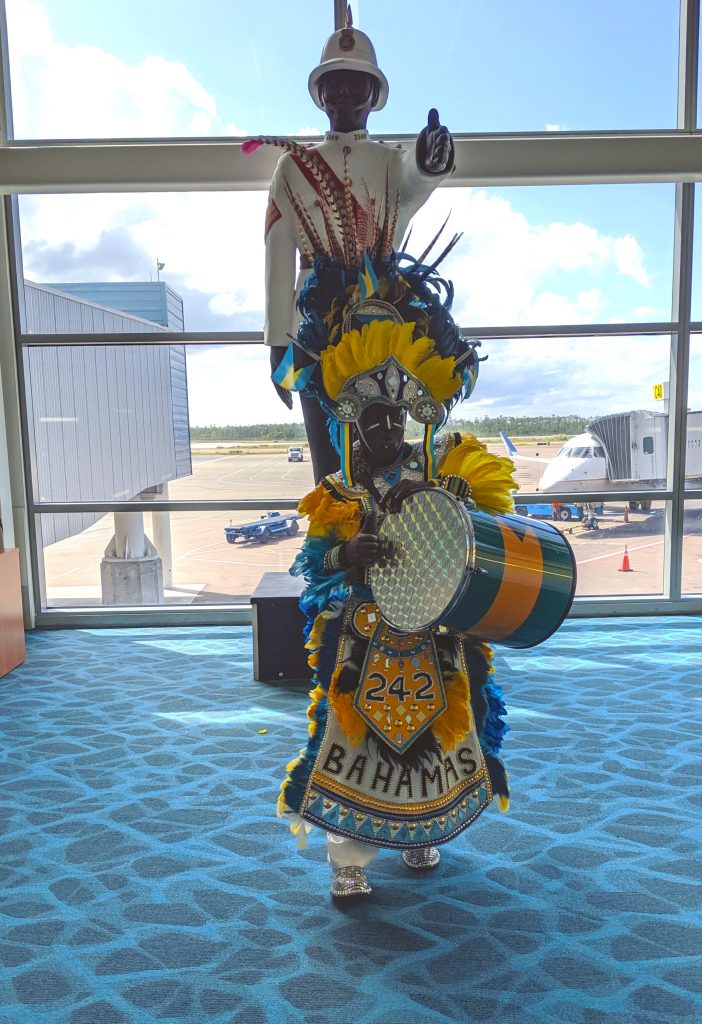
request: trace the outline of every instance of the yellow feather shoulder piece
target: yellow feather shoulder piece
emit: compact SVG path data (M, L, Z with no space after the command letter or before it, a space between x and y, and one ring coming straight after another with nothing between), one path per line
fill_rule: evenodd
M511 494L519 488L513 477L515 468L511 460L488 452L486 446L470 435L464 435L461 441L445 458L439 468L439 476L460 476L470 484L472 497L479 509L494 514L512 512L514 505Z
M340 501L334 498L326 487L320 483L316 488L302 499L298 506L298 511L303 515L307 515L310 521L308 537L323 536L333 530L340 540L347 540L354 536L360 528L361 516L359 506L354 502Z

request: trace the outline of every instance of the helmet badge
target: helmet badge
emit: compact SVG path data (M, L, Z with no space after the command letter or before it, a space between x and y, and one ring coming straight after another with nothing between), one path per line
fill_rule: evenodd
M355 46L355 40L353 30L353 25L351 7L349 3L346 10L345 27L341 30L338 43L339 49L345 52L353 50Z

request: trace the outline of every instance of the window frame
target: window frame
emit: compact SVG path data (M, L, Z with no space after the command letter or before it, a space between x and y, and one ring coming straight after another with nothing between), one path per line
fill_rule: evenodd
M156 502L34 503L29 464L21 456L29 451L22 357L24 346L99 344L262 344L262 332L172 333L86 336L82 335L23 335L20 295L21 262L17 194L267 190L277 156L268 146L244 158L240 140L189 139L185 140L13 141L4 0L0 0L1 73L0 78L0 194L5 197L0 213L2 246L0 284L0 381L4 395L7 453L0 448L0 491L11 492L14 524L8 518L8 502L1 509L9 543L21 547L28 624L47 627L251 622L250 605L167 606L107 609L45 609L42 561L36 545L36 517L43 513L78 511L225 511L250 508L293 509L300 494L284 500ZM456 136L456 172L444 187L560 184L675 183L675 206L672 307L670 321L652 324L601 324L517 327L498 325L470 331L471 336L488 339L557 338L659 334L670 335L670 365L667 481L664 490L617 491L616 500L665 500L664 593L655 597L575 598L571 616L700 613L702 596L681 593L684 502L702 498L702 488L685 490L686 407L691 333L702 333L702 322L691 322L692 258L694 218L694 183L702 180L702 133L697 128L697 97L700 0L680 0L679 100L677 129L661 131L463 135ZM336 26L342 26L346 4L333 0L329 7ZM591 492L578 500L612 500L612 493ZM553 501L571 501L572 493L549 495ZM537 502L538 494L520 494L521 502ZM384 137L387 142L405 143L407 136ZM326 25L314 27L323 36Z

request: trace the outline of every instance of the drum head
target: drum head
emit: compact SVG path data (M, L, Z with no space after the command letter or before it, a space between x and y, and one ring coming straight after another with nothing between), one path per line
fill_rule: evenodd
M378 531L380 538L393 544L394 555L386 566L372 566L370 570L370 587L384 619L393 627L403 633L434 626L452 602L465 576L472 552L472 533L469 519L462 506L453 496L443 489L433 488L412 495L403 502L399 513L387 515Z

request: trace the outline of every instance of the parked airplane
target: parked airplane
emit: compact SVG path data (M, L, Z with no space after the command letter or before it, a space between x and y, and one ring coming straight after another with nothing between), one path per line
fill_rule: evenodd
M596 418L588 426L588 430L567 441L551 460L522 455L507 435L501 431L501 437L509 455L514 460L538 462L545 465L537 490L544 493L571 492L608 492L621 491L627 483L644 487L660 487L666 479L668 416L664 413L634 411ZM702 412L688 412L686 481L702 481ZM650 502L641 502L643 508L650 507Z
M536 456L522 455L506 433L501 432L501 436L508 454L514 461L528 461L541 464L544 468L537 490L544 493L563 492L601 491L611 489L611 484L607 476L607 463L606 454L601 442L588 432L578 434L564 444L552 458L546 459Z

